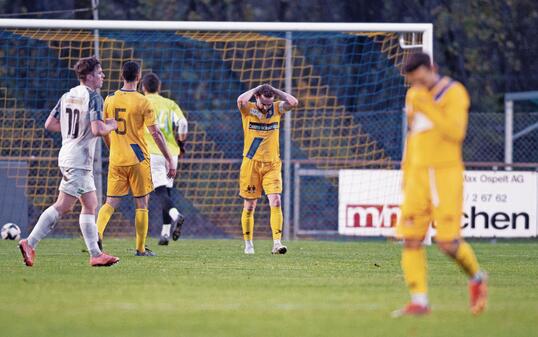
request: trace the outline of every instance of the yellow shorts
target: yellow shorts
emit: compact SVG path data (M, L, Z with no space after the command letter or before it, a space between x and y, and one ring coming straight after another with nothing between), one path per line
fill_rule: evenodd
M241 166L240 175L240 197L247 199L259 199L262 195L262 188L266 195L273 194L278 194L282 193L282 175L281 171L282 167L282 163L280 160L273 162L262 162L244 158Z
M436 232L435 240L440 241L452 241L460 238L461 223L463 208L463 166L457 166L438 168L407 168L404 173L403 203L401 209L401 219L396 233L404 238L422 240L425 236L429 226L433 221Z
M154 190L153 185L150 166L150 160L148 158L137 164L130 166L109 166L107 185L107 196L112 197L122 197L128 195L130 188L133 197L142 197L149 194Z

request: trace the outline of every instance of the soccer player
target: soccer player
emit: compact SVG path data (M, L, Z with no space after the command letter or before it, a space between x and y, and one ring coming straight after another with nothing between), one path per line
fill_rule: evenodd
M175 102L160 95L161 86L161 82L158 76L154 73L147 73L142 80L142 90L144 94L150 102L156 114L157 124L164 136L169 150L172 156L173 166L177 169L178 157L184 155L184 143L186 139L188 130L188 123L181 109ZM167 162L150 134L146 131L145 137L150 153L151 171L154 187L154 192L158 197L162 207L162 213L163 223L159 245L168 245L172 226L175 226L172 236L173 240L178 240L181 234L181 230L184 220L183 216L174 205L170 195L173 187L174 179L168 178L165 163Z
M59 188L59 194L56 202L42 213L28 238L20 241L19 245L25 264L30 267L35 263L35 250L39 242L51 232L61 217L73 208L77 200L81 201L82 206L79 222L83 237L90 255L90 266L110 266L118 262L119 258L105 254L101 251L97 244L98 238L95 220L95 211L97 207L97 201L96 190L93 173L93 167L96 141L98 136L104 136L117 128L117 122L112 119L103 120L102 116L103 108L103 99L96 90L101 88L105 76L98 60L94 57L81 58L73 68L81 83L62 96L46 121L45 128L53 132L62 132L62 146L60 150L58 159L60 170L63 176Z
M145 243L148 229L148 197L153 190L148 147L144 137L146 127L166 160L166 169L168 178L174 179L176 171L171 155L167 148L165 139L157 124L154 111L149 100L136 90L141 77L140 67L136 62L128 61L122 67L121 74L123 81L123 87L107 97L104 105L105 117L114 117L118 124L118 128L105 139L110 148L110 158L108 174L107 198L98 215L97 223L100 240L102 240L104 231L113 213L120 203L122 197L127 195L130 189L135 202L136 256L154 256L155 254L145 247Z
M397 231L404 238L404 243L401 263L405 280L411 294L411 302L402 309L394 312L394 316L427 314L430 310L427 294L426 253L422 243L431 222L435 221L436 233L435 240L439 249L455 261L469 277L470 307L473 314L477 314L484 310L487 302L487 275L480 268L472 248L460 235L463 201L463 176L462 145L466 132L470 101L468 93L462 84L447 77L440 76L428 55L424 53L411 54L405 65L406 79L411 86L406 95L406 111L409 129L402 166L403 174L403 194L402 215Z
M242 116L242 120L244 135L244 146L243 159L240 172L240 195L244 200L244 206L241 219L242 228L245 245L244 254L254 254L253 238L254 220L254 215L257 199L261 197L263 189L269 200L270 208L270 224L272 231L273 243L272 254L285 254L288 248L281 243L283 220L281 205L282 179L279 143L279 134L280 120L282 115L298 105L298 100L293 96L275 88L268 84L264 84L245 92L238 97L237 104ZM256 103L250 101L254 95ZM281 100L275 102L275 97Z

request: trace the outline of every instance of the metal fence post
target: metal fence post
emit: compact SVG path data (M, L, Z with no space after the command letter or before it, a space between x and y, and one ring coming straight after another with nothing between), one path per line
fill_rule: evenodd
M285 188L284 195L284 228L283 235L284 239L289 240L290 238L291 203L291 113L286 113L284 119L285 124L284 129L285 134L284 163L284 184ZM290 94L292 90L292 77L293 73L292 54L292 32L286 32L285 51L285 91Z
M100 208L102 204L103 200L103 186L102 182L103 174L102 149L102 138L98 136L96 147L95 159L94 164L94 170L96 186L96 191L98 203L98 207ZM99 29L94 29L94 52L95 56L99 59L100 55L99 44ZM93 20L98 21L99 17L98 12L99 0L92 0L92 8ZM97 89L99 95L101 90Z
M294 206L293 213L294 213L293 220L293 239L295 240L297 239L297 235L300 229L300 186L301 186L300 181L300 163L295 163L294 166Z
M505 100L505 153L504 160L506 164L511 164L513 161L513 103L515 103L511 100Z

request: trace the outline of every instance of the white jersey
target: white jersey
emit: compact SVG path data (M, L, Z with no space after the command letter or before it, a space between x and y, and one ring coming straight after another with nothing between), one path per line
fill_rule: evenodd
M51 116L60 120L62 137L62 146L59 153L59 166L67 168L76 168L93 171L93 165L97 136L94 136L91 131L91 121L98 120L102 120L103 104L103 99L100 94L83 85L79 85L63 95L55 107L51 112Z

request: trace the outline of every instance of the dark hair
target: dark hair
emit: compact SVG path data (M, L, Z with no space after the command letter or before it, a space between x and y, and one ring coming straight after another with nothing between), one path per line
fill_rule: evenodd
M128 82L133 82L137 79L136 78L140 71L140 65L137 63L132 61L128 61L123 64L121 74L123 79Z
M260 88L256 93L257 96L263 96L269 98L276 96L272 88L269 84L263 84Z
M145 89L148 93L154 93L158 92L161 82L159 78L155 73L151 72L144 75L142 80L142 84Z
M86 76L94 72L95 70L100 64L99 60L94 56L83 58L82 58L75 64L74 68L73 68L79 80L86 80Z
M407 60L404 66L404 72L407 73L412 72L419 68L419 67L424 66L429 69L433 68L432 67L431 59L429 55L425 53L421 52L417 53L415 53L408 56Z

